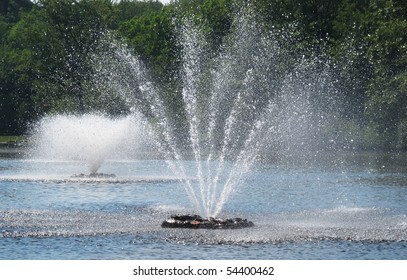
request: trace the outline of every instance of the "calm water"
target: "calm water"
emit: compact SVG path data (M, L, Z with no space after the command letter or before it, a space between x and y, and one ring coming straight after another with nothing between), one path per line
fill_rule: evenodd
M332 157L326 160L320 159L310 162L309 158L294 161L295 165L288 161L275 164L259 164L233 194L225 206L221 216L247 218L255 223L255 227L241 230L208 230L164 229L160 227L161 222L174 213L193 213L182 184L167 168L164 162L159 160L119 161L108 161L102 167L100 172L117 174L116 178L98 180L71 178L73 174L86 173L86 166L76 162L49 162L0 157L0 259L407 259L407 166L403 155L365 155Z

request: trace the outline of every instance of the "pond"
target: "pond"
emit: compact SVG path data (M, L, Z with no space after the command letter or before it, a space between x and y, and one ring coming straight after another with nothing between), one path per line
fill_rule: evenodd
M193 209L185 192L182 179L173 175L163 160L109 160L102 165L100 172L117 175L109 178L83 178L71 176L83 172L84 164L76 161L55 162L23 159L9 154L0 158L0 259L201 259L286 259L290 260L313 259L407 259L407 175L404 155L382 155L365 153L333 155L312 162L308 160L285 161L257 164L233 192L218 217L241 217L253 221L255 227L240 229L177 229L161 228L161 223L173 214L193 214Z

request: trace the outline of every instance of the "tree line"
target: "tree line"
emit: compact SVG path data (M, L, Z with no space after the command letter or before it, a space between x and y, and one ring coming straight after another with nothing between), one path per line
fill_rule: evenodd
M20 135L26 133L31 124L46 114L61 113L82 113L103 106L97 102L98 91L87 82L93 70L91 59L93 53L107 33L122 39L134 51L153 73L157 84L172 87L176 73L175 68L179 66L179 50L174 38L174 20L181 14L194 16L197 24L201 24L214 51L221 47L222 41L231 29L234 12L238 6L250 5L259 20L270 30L290 30L295 35L291 42L295 49L310 50L324 54L335 69L335 85L345 98L335 128L344 135L352 135L354 149L407 150L407 1L403 0L313 0L309 1L293 0L174 0L165 6L158 1L108 0L3 0L0 7L0 135ZM173 99L173 106L179 106L179 96L168 91L168 99ZM116 106L108 112L113 115L125 113L123 108Z

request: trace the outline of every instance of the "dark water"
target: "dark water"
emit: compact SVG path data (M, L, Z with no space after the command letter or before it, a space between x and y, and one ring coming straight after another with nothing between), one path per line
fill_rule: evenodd
M210 230L164 229L160 227L161 222L174 213L193 213L181 182L169 172L164 162L157 160L129 161L108 161L102 167L101 172L117 174L116 178L94 179L71 178L72 174L82 173L86 168L83 164L75 162L46 162L7 158L0 159L0 259L381 259L407 259L407 173L404 157L400 155L362 155L343 156L333 162L298 160L293 164L286 162L257 165L242 184L236 189L222 212L222 217L244 217L254 222L256 227L237 230Z

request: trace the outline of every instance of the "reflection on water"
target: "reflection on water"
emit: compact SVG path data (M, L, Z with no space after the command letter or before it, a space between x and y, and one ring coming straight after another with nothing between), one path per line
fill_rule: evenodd
M69 237L130 234L135 235L148 234L156 238L179 243L225 244L276 243L307 241L338 240L377 242L401 242L407 240L407 215L394 215L390 210L359 208L337 208L333 209L272 214L260 216L252 215L250 217L257 225L253 228L234 230L214 230L166 229L159 227L164 217L170 214L159 209L143 208L136 208L112 212L101 211L55 210L0 210L0 228L2 237Z
M207 259L220 258L279 259L355 259L359 258L382 259L404 259L406 254L399 250L407 247L407 216L393 216L388 211L372 209L353 209L344 208L309 212L282 213L254 218L256 227L238 230L209 230L163 229L159 226L162 217L167 214L157 210L135 209L118 213L79 211L48 211L30 210L0 211L0 226L1 232L0 243L6 251L2 253L1 258L67 258L80 259L85 258L121 259L125 258L164 259ZM20 246L24 246L25 250L22 256Z

